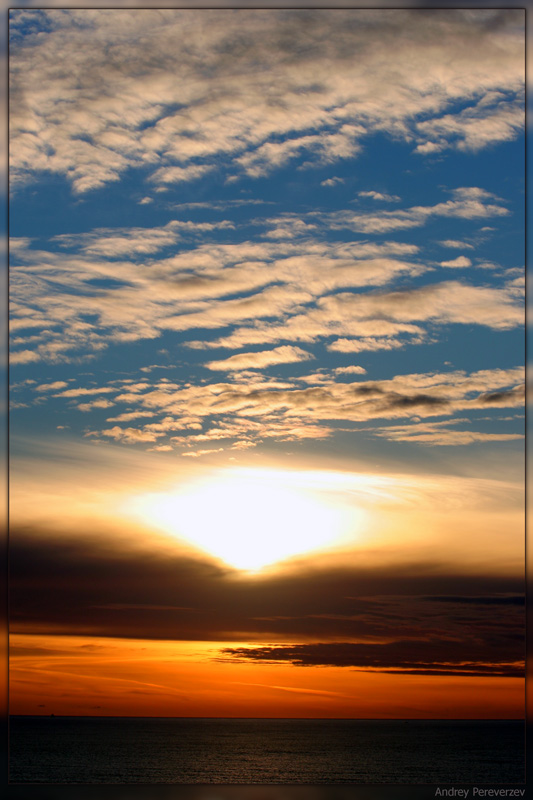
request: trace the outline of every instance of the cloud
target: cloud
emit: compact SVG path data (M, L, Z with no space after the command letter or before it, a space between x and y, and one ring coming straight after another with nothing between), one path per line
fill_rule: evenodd
M140 367L140 371L144 373L149 373L153 371L155 369L172 369L171 365L165 365L153 364L148 366L142 367Z
M175 244L184 234L212 231L222 228L234 228L233 222L227 221L195 223L191 221L172 220L163 226L150 228L99 228L84 234L62 234L52 237L51 242L57 242L61 248L76 248L87 254L107 258L151 254ZM107 275L103 275L112 281L111 275Z
M233 371L252 368L261 369L272 365L305 361L314 358L311 354L298 347L286 345L269 350L252 353L245 353L232 356L224 360L208 362L205 365L208 369L218 371Z
M10 352L9 360L10 364L23 364L38 361L40 360L40 356L35 352L31 350L26 349L26 350Z
M486 663L486 656L473 660L470 647L458 656L455 641L452 645L435 637L429 641L416 642L401 639L391 643L359 643L345 642L233 648L223 648L221 653L227 657L247 661L266 661L270 663L282 663L287 661L295 666L332 666L371 670L377 672L442 676L453 676L474 677L485 676L524 677L524 667L518 647L512 648L503 656L499 655L494 663Z
M361 669L415 671L431 674L495 675L519 675L523 668L524 632L522 578L462 568L459 572L436 562L394 562L381 552L374 563L358 564L357 559L332 564L303 562L253 578L226 567L206 556L169 550L116 547L112 534L101 528L81 536L56 538L44 529L14 529L11 544L11 622L14 630L171 640L230 641L237 643L222 650L215 657L253 661L288 662L298 666L326 664ZM242 648L243 635L257 644Z
M353 365L354 366L343 367L339 367L334 369L335 374L366 374L367 370L361 366L357 366Z
M471 260L467 257L463 256L460 256L452 260L440 262L440 266L452 268L463 268L470 267L472 264Z
M82 235L76 234L62 234L54 237L52 241L56 241L61 247L71 247L77 244L85 253L108 257L114 257L128 255L136 253L143 254L153 253L174 243L178 240L179 234L175 223L171 222L159 228L132 228L124 230L97 229L89 234Z
M448 240L443 240L438 243L445 247L451 248L466 249L474 249L474 245L459 240L447 239Z
M439 203L432 206L414 206L404 210L390 211L383 211L378 214L361 213L349 211L334 212L324 215L331 227L339 229L347 229L359 232L379 234L386 233L393 230L404 230L423 226L433 217L472 219L479 219L495 216L505 216L509 214L508 208L488 201L494 196L478 187L461 187L453 190L454 199Z
M472 603L476 605L512 605L525 606L525 597L522 595L508 595L490 596L486 597L482 596L461 596L453 595L451 596L431 596L425 599L436 602L453 603L464 603L468 604Z
M148 258L153 251L186 234L205 236L233 225L225 219L214 223L173 220L158 228L97 229L85 234L62 236L57 242L78 252L66 253L20 247L13 256L12 285L12 331L29 329L15 340L18 345L28 345L28 350L13 351L13 361L66 361L81 357L94 357L113 341L121 343L160 337L165 331L212 330L250 322L252 327L235 329L215 341L205 336L200 344L192 340L188 346L241 348L250 345L309 342L334 335L344 338L395 335L390 323L386 334L387 318L396 317L396 325L407 322L408 297L412 298L413 319L442 323L463 322L508 328L521 323L520 292L518 286L476 287L450 282L396 293L406 304L405 315L397 319L398 308L380 309L377 295L352 291L350 317L341 312L342 298L330 292L384 286L403 277L415 278L430 270L418 256L418 246L399 242L329 241L319 237L328 220L287 214L261 221L269 234L276 230L286 237L270 242L237 241L227 244L205 242L195 247L189 246L166 258ZM454 199L431 208L485 208L492 195L478 187L454 190ZM425 295L428 312L437 304L442 306L442 312L420 314L420 303L413 301Z
M482 394L474 401L477 407L499 407L502 405L522 405L525 400L524 392L525 388L523 384L510 390L502 391L487 392Z
M403 343L418 343L425 330L411 322L430 322L440 324L476 324L499 330L511 329L523 325L523 310L521 289L515 294L514 287L497 288L469 285L455 280L396 292L372 293L341 293L320 298L316 307L293 315L282 325L256 323L253 327L240 327L228 335L200 346L239 348L249 344L275 343L283 340L309 342L337 334L363 337L388 336L401 332L417 334L412 340L404 339ZM367 340L368 349L399 347L399 343L378 342Z
M186 451L180 454L183 456L188 457L197 458L219 452L223 451L223 448L216 448L214 449L206 449L194 451Z
M183 435L171 437L171 441L181 446L189 446L202 442L226 440L225 449L247 449L265 440L272 439L285 442L328 438L333 433L333 429L325 425L316 424L303 420L286 420L277 418L272 415L269 419L259 421L250 419L227 418L212 425L205 427L205 432L195 433L197 429L203 430L202 424L191 426L191 431ZM186 425L179 424L175 427L186 428Z
M200 165L193 165L186 167L162 167L151 175L150 180L156 183L163 184L171 184L191 181L195 180L213 170L214 166Z
M445 149L446 145L444 141L442 141L439 143L429 141L422 144L419 144L416 149L416 152L423 155L426 155L434 153L438 153Z
M377 201L396 202L400 201L400 197L396 195L392 195L371 190L372 191L362 191L358 192L358 196L372 199Z
M120 229L112 236L106 228L62 239L63 244L82 249L82 255L38 250L19 250L13 269L12 290L12 330L40 328L40 333L19 337L17 341L33 345L34 355L25 355L26 360L67 360L76 358L81 350L83 357L92 356L108 346L111 341L124 342L157 338L166 330L184 331L196 328L212 329L263 317L282 318L334 288L381 285L401 275L419 275L426 269L422 265L388 255L417 253L416 246L392 242L377 245L364 242L332 243L311 239L302 244L282 241L253 243L247 241L228 244L203 244L146 264L143 249L162 246L179 231L212 231L228 225L226 221L207 223L174 221L158 229ZM132 261L111 260L129 250Z
M320 185L329 187L344 183L344 179L336 176L321 181Z
M99 432L93 431L87 433L86 436L96 436L100 435L120 441L126 444L133 444L141 442L154 442L165 433L136 429L131 427L123 428L116 426L109 429L105 429Z
M98 357L109 345L163 339L175 364L172 385L154 381L55 392L86 413L120 403L100 437L160 447L172 432L184 437L175 448L220 440L229 449L237 443L334 437L339 424L453 415L458 411L519 405L519 379L504 385L472 377L472 389L455 391L447 379L415 387L406 366L399 367L396 382L371 381L348 354L366 352L365 367L373 352L402 356L407 347L424 344L424 354L451 325L474 326L488 338L523 326L523 288L501 271L458 273L460 280L444 281L425 245L385 240L390 230L409 240L408 230L446 223L441 246L455 246L487 220L505 221L510 215L506 201L480 186L458 187L420 204L372 189L358 193L359 206L339 209L332 195L323 191L324 208L297 214L274 204L253 220L264 176L276 169L321 167L312 184L340 185L340 159L356 158L376 133L421 149L434 141L439 151L483 146L517 133L522 90L521 13L488 14L457 9L427 16L392 8L383 26L381 11L340 10L333 17L327 10L215 11L207 30L198 10L108 10L104 16L83 10L34 11L42 31L33 34L26 11L13 13L13 187L51 176L67 180L78 195L134 173L156 192L190 179L227 187L224 181L243 178L240 199L221 202L202 184L195 202L171 205L172 190L155 196L166 215L157 226L122 225L40 239L20 238L12 247L13 363L62 362ZM328 355L331 368L283 381L283 365ZM488 436L473 430L418 431L434 441ZM154 211L137 190L130 197L135 213ZM462 255L441 265L470 268L471 260ZM220 218L227 207L243 209L232 223ZM499 429L491 434L502 439L517 435ZM436 242L435 229L418 241ZM396 55L394 75L389 73L392 47ZM375 202L397 202L379 211ZM268 369L275 382L256 373ZM202 222L212 211L218 222Z
M347 158L355 156L361 148L357 138L365 134L365 129L359 125L352 125L342 124L336 133L323 133L319 135L308 135L284 140L283 142L267 142L252 152L239 157L236 162L243 167L247 175L257 178L266 175L274 169L284 166L292 159L300 155L302 151L314 151L315 157L320 162L328 163L341 158Z
M518 303L510 290L470 285L456 281L448 281L401 291L360 295L343 293L324 298L319 301L319 306L339 319L377 319L384 318L408 323L433 320L442 324L475 324L502 330L518 327L523 324L523 305Z
M92 387L75 387L55 394L54 397L73 398L90 395L112 393L118 390L109 386L102 387L94 386Z
M519 101L509 104L507 97L497 93L495 103L490 103L491 98L490 93L482 98L476 106L465 109L458 114L448 114L437 119L416 122L416 127L419 133L436 141L426 141L418 145L416 149L418 153L438 152L450 147L455 147L460 150L477 152L485 147L517 138L525 124L525 112L523 102Z
M64 388L68 386L68 383L65 381L56 381L51 383L45 384L41 384L34 387L34 391L41 392L52 391Z
M404 441L418 444L436 446L462 446L474 443L509 441L524 439L524 434L516 434L452 429L448 427L454 424L453 420L428 423L417 423L399 426L391 426L377 430L377 435L393 441Z
M126 403L129 410L108 420L125 422L146 416L150 421L137 429L117 425L100 431L89 431L88 436L100 435L130 444L150 442L176 431L181 431L170 440L182 448L225 439L225 448L238 441L260 442L269 439L292 441L327 438L336 435L332 420L350 423L401 419L412 420L401 425L365 429L369 435L422 444L465 444L471 442L509 441L522 438L521 434L494 429L490 432L442 429L454 423L453 414L480 409L522 407L524 403L523 368L485 370L469 373L457 370L441 373L408 373L385 380L362 380L365 369L354 366L329 372L325 369L314 375L286 381L264 378L259 372L249 371L235 372L231 381L219 383L173 383L166 381L125 384L125 390L113 397L113 403ZM450 421L423 423L420 418L443 416L450 417ZM360 377L355 380L346 380L350 374Z
M77 405L78 410L83 412L87 412L91 411L95 409L103 409L113 407L114 403L106 399L99 399L86 403L82 403Z
M252 177L264 176L274 168L283 167L291 158L295 158L302 150L320 147L321 137L317 135L311 135L286 140L282 142L267 142L253 152L240 157L237 161L245 170L248 175Z
M12 14L11 166L13 186L33 180L44 172L64 176L78 195L120 179L128 169L140 170L163 188L171 182L201 178L211 170L224 168L232 179L243 170L259 177L305 151L312 164L329 163L355 155L368 135L377 132L417 144L418 152L442 151L449 147L472 150L516 137L523 120L520 102L523 85L522 18L519 11L507 10L487 23L486 12L459 9L420 18L418 10L387 9L387 25L374 23L383 10L340 9L333 16L326 9L212 10L208 30L199 9L107 9L104 15L81 9L18 10ZM28 19L40 20L40 34L28 32ZM395 70L390 72L390 53L395 52ZM289 55L284 42L292 42Z
M292 239L308 235L317 229L317 224L307 222L293 214L285 214L275 218L270 218L267 220L261 220L261 224L275 225L272 229L268 230L262 234L262 237L279 241L281 239Z
M349 340L344 338L338 339L332 342L327 346L329 351L345 353L371 351L390 350L402 348L408 343L412 344L413 340L392 339L387 337L382 337L378 339L373 337L362 337L356 340Z

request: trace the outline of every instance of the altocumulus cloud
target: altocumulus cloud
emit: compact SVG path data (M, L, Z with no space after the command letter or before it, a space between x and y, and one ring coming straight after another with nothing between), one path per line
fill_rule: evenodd
M434 373L410 373L379 381L362 379L366 370L358 365L330 370L324 368L313 376L304 375L283 381L249 368L254 358L273 359L272 364L307 359L305 351L293 353L297 348L279 349L244 355L237 362L223 363L221 370L237 370L229 382L209 384L146 379L140 382L116 380L105 386L73 387L55 393L54 397L70 402L82 397L93 398L77 407L84 411L124 403L128 410L108 418L109 422L128 422L135 419L149 418L140 428L115 426L89 431L84 435L92 437L100 435L130 444L142 441L152 441L174 432L180 432L171 440L181 446L224 439L239 439L251 442L269 438L287 439L328 438L336 432L331 422L341 420L350 423L405 418L406 424L377 428L368 428L368 432L380 437L423 444L464 444L477 441L509 441L520 438L523 434L450 429L455 420L421 422L420 417L451 416L457 413L479 409L522 408L524 401L524 370L520 368ZM469 421L457 418L457 424Z
M223 360L209 362L205 365L209 370L232 371L251 368L260 368L278 364L299 362L311 359L313 356L306 351L298 347L286 345L271 350L261 351L253 353L245 353L233 356Z
M523 128L523 14L519 11L321 9L263 10L126 9L17 11L12 12L11 164L14 197L30 183L40 192L50 177L64 179L79 205L122 190L125 176L138 177L134 216L113 213L104 228L101 215L83 227L59 228L48 237L22 227L11 246L11 363L19 369L109 359L136 343L143 359L120 384L98 374L92 385L59 386L52 371L19 407L51 408L50 395L89 423L82 433L92 440L180 450L190 456L252 447L265 440L333 439L337 429L364 425L371 436L426 445L511 442L522 433L484 429L473 422L453 424L434 418L521 405L523 377L512 370L464 373L441 348L473 329L489 354L497 336L510 337L523 326L524 287L515 262L475 271L473 265L489 266L482 245L520 225L512 192L503 198L476 168L461 173L461 185L440 182L423 199L393 172L386 183L369 179L370 140L401 151L411 166L428 157L428 169L459 152L463 164L486 147L511 146ZM284 187L314 187L304 203L284 203L263 191L281 173ZM148 348L159 339L172 364L171 380L144 380L161 361ZM425 366L416 384L412 358L427 358L426 366L450 361L445 377ZM391 381L371 366L405 360ZM444 247L470 253L449 259L434 249ZM183 196L195 184L200 194ZM318 366L306 375L310 359Z
M487 14L476 21L465 11L380 10L374 11L279 10L268 14L253 10L211 10L207 26L200 10L99 10L98 14L50 9L40 13L47 37L26 30L27 15L23 10L12 13L12 179L14 185L40 172L65 174L78 194L118 180L128 168L147 170L156 183L194 180L216 166L223 155L231 176L243 170L252 176L266 173L305 151L314 161L332 162L358 153L368 133L382 131L415 143L420 154L451 148L475 150L516 137L523 123L520 104L523 88L520 14ZM460 115L449 115L448 108L459 101L467 105ZM389 70L391 51L395 54L394 70ZM492 91L492 103L483 99ZM128 69L134 58L136 70Z

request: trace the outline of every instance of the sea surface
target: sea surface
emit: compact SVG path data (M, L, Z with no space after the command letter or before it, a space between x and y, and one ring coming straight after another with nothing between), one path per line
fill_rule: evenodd
M231 719L68 717L10 717L10 783L89 784L428 784L438 783L503 784L524 783L524 723L520 721L378 720Z

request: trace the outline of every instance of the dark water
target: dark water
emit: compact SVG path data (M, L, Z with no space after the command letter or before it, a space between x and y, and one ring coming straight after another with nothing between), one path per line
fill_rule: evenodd
M521 721L335 720L90 718L89 718L12 717L10 724L10 783L151 784L407 784L456 783L485 784L522 783L524 779L524 725Z

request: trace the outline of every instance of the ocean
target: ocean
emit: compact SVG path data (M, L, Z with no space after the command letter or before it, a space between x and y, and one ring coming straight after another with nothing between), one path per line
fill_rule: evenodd
M364 720L234 719L68 717L10 717L9 783L50 784L362 784L504 784L524 782L524 723L520 721L484 720Z

